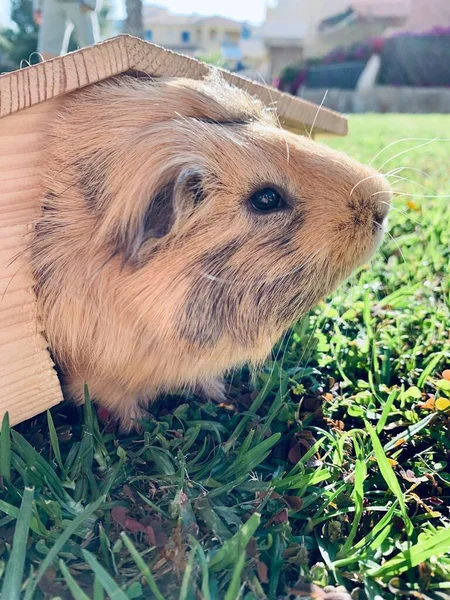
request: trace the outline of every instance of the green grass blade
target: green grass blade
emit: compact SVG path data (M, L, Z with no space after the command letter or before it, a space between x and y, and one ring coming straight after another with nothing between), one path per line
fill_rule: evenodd
M186 565L180 589L179 600L187 600L190 589L190 585L193 571L194 562L196 554L196 549L195 547L191 549L189 556L188 561Z
M238 476L251 471L258 465L263 462L272 448L279 440L281 436L281 433L276 433L258 444L246 453L241 456L222 474L221 478L229 478L233 476Z
M241 576L245 563L246 553L244 548L239 557L234 567L230 584L225 595L224 600L237 600L240 596L241 580Z
M393 404L398 395L398 390L393 390L389 395L388 399L384 405L382 413L380 418L377 424L376 430L379 435L383 430L386 424L388 418L391 412Z
M66 565L61 558L59 561L59 567L69 589L74 599L75 600L91 600L84 592L77 583L70 573Z
M450 529L446 528L439 531L432 536L420 542L401 552L396 556L389 560L379 568L371 570L368 574L373 577L388 578L402 573L419 565L433 556L438 557L449 552L450 544Z
M150 569L141 556L131 540L124 531L120 535L123 541L134 561L136 565L147 582L149 586L151 591L157 600L164 600L164 596L162 595L152 574Z
M32 512L34 496L34 488L25 488L15 529L11 553L6 567L1 595L5 600L20 600L21 596L21 588L24 570L27 548L28 535Z
M0 475L5 481L10 482L11 480L11 440L9 420L9 415L6 411L2 421L0 439Z
M201 545L193 536L189 536L189 540L192 546L196 548L201 570L202 574L202 584L201 588L202 600L211 600L210 592L209 587L209 574L207 562L205 554Z
M83 556L96 576L111 600L129 600L126 594L120 589L118 585L102 565L98 561L93 554L84 549L82 551Z
M351 529L347 539L344 545L339 553L339 557L347 555L353 543L363 512L364 490L364 482L367 475L367 469L364 456L360 446L355 437L353 440L356 456L356 461L354 475L354 488L351 495L355 505L355 509L353 521Z
M100 497L93 503L82 511L66 528L59 536L41 564L34 578L30 583L27 588L24 600L32 600L34 596L34 593L40 580L45 572L57 558L58 554L64 545L83 523L87 519L98 509L105 499L104 497Z
M388 460L375 430L367 420L365 424L371 438L375 457L376 459L382 476L388 486L389 490L394 494L398 501L400 506L406 529L408 535L411 535L414 529L407 513L407 509L403 494L400 485L391 465Z
M91 600L104 600L104 590L97 576L96 575L94 579L93 592L93 599Z
M245 548L260 524L261 519L261 515L255 512L240 528L233 537L228 540L226 540L222 546L212 558L209 563L209 567L212 572L226 568L230 564L236 562L241 548Z
M279 480L275 480L271 483L275 490L279 492L288 490L289 489L305 489L309 486L315 485L330 478L332 473L327 469L319 469L314 472L307 474L299 474Z
M412 438L416 435L423 429L432 421L436 418L436 414L432 412L426 416L418 422L410 426L405 430L401 432L393 438L384 446L384 450L387 451L393 450L396 446L398 441L401 440L407 441Z
M51 445L57 462L61 470L63 477L65 476L63 463L57 434L51 413L48 409L47 411L47 420L49 431Z
M274 368L272 371L270 376L252 403L248 410L248 414L243 418L240 419L238 424L234 431L230 436L228 441L223 446L224 452L228 452L242 433L245 431L248 423L252 418L251 413L255 414L259 409L271 392L274 386L278 383L280 375L279 376L278 368Z
M431 358L422 373L418 381L417 386L422 389L426 381L431 374L437 367L443 358L447 355L448 351L448 346Z

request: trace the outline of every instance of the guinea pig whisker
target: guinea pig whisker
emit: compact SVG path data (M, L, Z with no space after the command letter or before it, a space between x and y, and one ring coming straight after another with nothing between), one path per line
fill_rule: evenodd
M408 170L421 175L425 177L425 178L429 178L430 177L429 173L426 172L419 169L407 166L402 166L393 169L384 174L385 177L388 177L392 175L395 175L405 170Z
M427 191L435 193L434 190L432 190L426 186L423 185L408 178L399 176L397 175L392 175L389 177L393 177L396 179L395 180L392 184L392 186L396 184L400 181L404 181L413 185L416 185L421 188Z
M398 207L392 206L391 209L401 214L409 220L414 223L420 227L422 227L423 224L418 220L411 217L411 215L407 212L399 209Z
M328 94L328 89L327 89L324 94L323 98L317 110L310 129L308 136L311 140L313 130L319 114L323 107L323 105L325 101Z
M389 143L383 148L373 157L369 163L370 167L376 159L377 158L384 152L391 147L397 144L407 141L418 141L429 142L434 141L440 139L438 138L433 138L435 139L427 138L418 138L413 137L409 138L402 138ZM441 141L449 141L445 139L444 139Z
M429 198L434 199L438 198L441 199L450 198L450 194L443 194L445 195L437 194L413 194L404 190L394 190L394 194L398 196L406 196L412 198ZM375 192L378 193L385 193L383 192Z
M382 169L388 164L400 156L404 155L408 153L421 148L427 146L436 141L445 141L438 138L434 138L430 140L421 144L415 146L406 150L404 150L394 155L387 160L379 167L378 171L381 172Z
M355 184L351 190L349 194L349 201L351 198L353 193L360 184L371 179L379 177L378 173L375 173L375 174L368 176L362 179Z
M408 263L403 252L401 248L395 239L389 231L385 231L387 235L396 246L401 256L406 266ZM411 278L411 272L409 275L410 275Z

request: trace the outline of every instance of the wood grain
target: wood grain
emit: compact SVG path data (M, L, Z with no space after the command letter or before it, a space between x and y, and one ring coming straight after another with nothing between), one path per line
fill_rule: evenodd
M0 422L5 412L9 412L11 424L16 424L41 412L61 401L62 395L58 379L52 363L37 315L36 298L33 289L33 280L30 270L27 248L32 226L40 210L40 197L38 167L41 156L41 129L54 109L53 103L49 102L18 113L0 121Z

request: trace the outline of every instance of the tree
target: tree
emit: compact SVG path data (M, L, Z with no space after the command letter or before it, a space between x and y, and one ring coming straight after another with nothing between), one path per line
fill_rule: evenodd
M142 12L143 12L143 5L142 0L126 0L126 5L127 17L125 23L125 32L129 34L140 38L144 38L144 32Z
M34 54L37 48L38 28L33 19L33 11L32 0L11 0L11 19L16 26L0 31L0 71L10 71L19 68L23 60L34 63L39 61L38 57Z

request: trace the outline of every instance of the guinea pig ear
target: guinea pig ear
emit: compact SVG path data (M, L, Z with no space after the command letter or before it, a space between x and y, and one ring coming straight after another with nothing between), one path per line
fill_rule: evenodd
M174 181L164 184L149 202L148 207L140 222L138 227L131 239L127 241L124 253L124 263L131 262L139 262L139 254L144 244L152 239L157 240L165 237L189 215L204 199L203 180L203 173L197 168L187 168L181 172Z
M205 199L204 183L205 175L199 168L188 168L181 172L176 182L175 189L178 210L191 210L200 204Z

